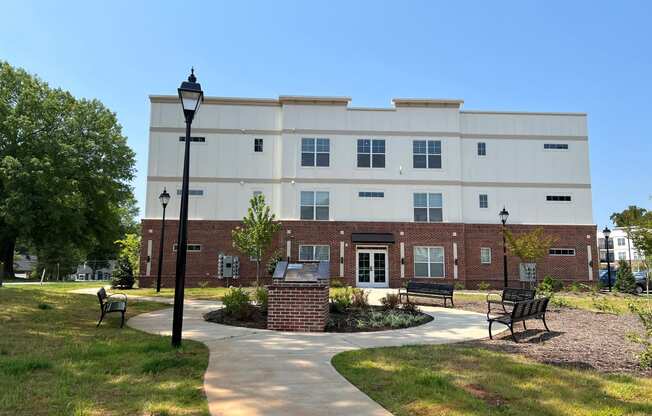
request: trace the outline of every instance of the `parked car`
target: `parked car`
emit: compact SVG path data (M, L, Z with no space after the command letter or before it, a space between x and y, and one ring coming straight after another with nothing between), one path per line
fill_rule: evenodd
M646 277L647 271L640 271L638 272L633 272L636 284L636 293L640 294L646 291ZM606 268L599 271L599 281L602 286L607 287L608 285L608 277ZM616 270L611 269L611 285L614 286L616 279ZM650 288L652 289L652 282L651 280Z

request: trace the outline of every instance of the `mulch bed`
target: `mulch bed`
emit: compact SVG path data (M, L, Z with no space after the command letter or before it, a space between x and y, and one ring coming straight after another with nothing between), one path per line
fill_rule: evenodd
M227 325L259 329L267 329L267 316L262 312L261 308L253 305L249 306L249 315L248 319L237 319L224 313L225 309L223 308L209 312L203 315L206 321Z
M541 321L532 319L526 323L528 330L524 331L521 323L515 324L515 334L519 343L512 342L509 330L494 336L494 340L486 339L467 342L461 344L482 347L501 352L518 353L542 363L585 369L592 369L605 373L628 373L641 376L652 376L652 370L642 370L638 365L636 355L642 351L642 346L627 339L627 334L634 332L641 334L644 329L637 316L630 314L618 315L592 312L580 309L549 307L546 317L547 324L552 332L546 332ZM487 309L485 302L455 300L456 308L485 313ZM505 328L500 324L494 324L494 329Z

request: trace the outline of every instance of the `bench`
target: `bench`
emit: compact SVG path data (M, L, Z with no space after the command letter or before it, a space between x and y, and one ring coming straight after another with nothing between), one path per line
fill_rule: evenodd
M530 289L512 288L505 288L500 295L493 293L489 293L486 297L488 310L487 311L487 317L488 319L492 311L491 310L491 305L494 304L501 305L501 306L505 315L509 313L506 307L513 307L515 303L534 299L537 290ZM500 299L491 299L491 296L500 296Z
M100 306L101 315L96 327L99 327L103 319L108 313L117 312L121 312L122 316L121 324L121 328L123 327L124 323L125 314L127 309L127 296L123 294L108 294L104 288L101 288L97 293L98 298ZM119 297L121 298L113 300L112 298L116 298Z
M410 302L409 297L410 295L418 297L438 298L444 300L444 306L447 306L447 299L450 299L451 304L454 308L453 297L454 288L452 284L438 283L426 283L409 281L405 289L399 289L399 301L404 297L408 303Z
M540 298L538 299L528 300L514 303L511 313L500 315L496 317L488 317L489 327L489 333L490 339L493 339L492 334L492 326L494 322L497 322L507 326L510 330L512 339L516 342L518 342L515 337L513 329L514 324L518 322L523 322L524 329L528 329L526 327L525 321L531 319L542 319L546 331L550 332L545 319L549 298Z

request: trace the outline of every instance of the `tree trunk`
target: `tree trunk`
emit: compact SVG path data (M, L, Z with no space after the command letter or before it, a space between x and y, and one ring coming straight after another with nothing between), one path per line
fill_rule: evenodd
M627 237L628 252L628 256L630 269L631 270L633 271L632 264L631 244L630 239L631 239L630 232L629 228L626 233Z
M13 266L14 262L14 253L16 241L15 237L10 237L4 238L4 236L0 242L0 262L4 263L0 269L0 281L2 280L14 278L14 270Z
M258 257L256 263L256 286L257 286L261 285L259 283L260 262L260 257Z

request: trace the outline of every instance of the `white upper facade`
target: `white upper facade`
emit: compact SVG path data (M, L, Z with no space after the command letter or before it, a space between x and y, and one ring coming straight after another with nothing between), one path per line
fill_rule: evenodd
M191 143L190 190L189 215L191 219L218 220L240 220L254 192L262 192L280 220L308 219L309 215L332 221L433 221L475 223L497 223L499 211L505 206L510 213L509 222L529 224L593 224L586 115L578 113L529 113L460 111L461 101L395 99L393 108L381 109L348 107L349 98L340 97L282 97L273 99L206 98L192 124L192 136L201 138ZM168 219L178 215L184 143L180 139L185 133L183 117L177 97L151 96L151 113L146 218L160 218L163 213L157 198L165 186L172 196L168 211Z

